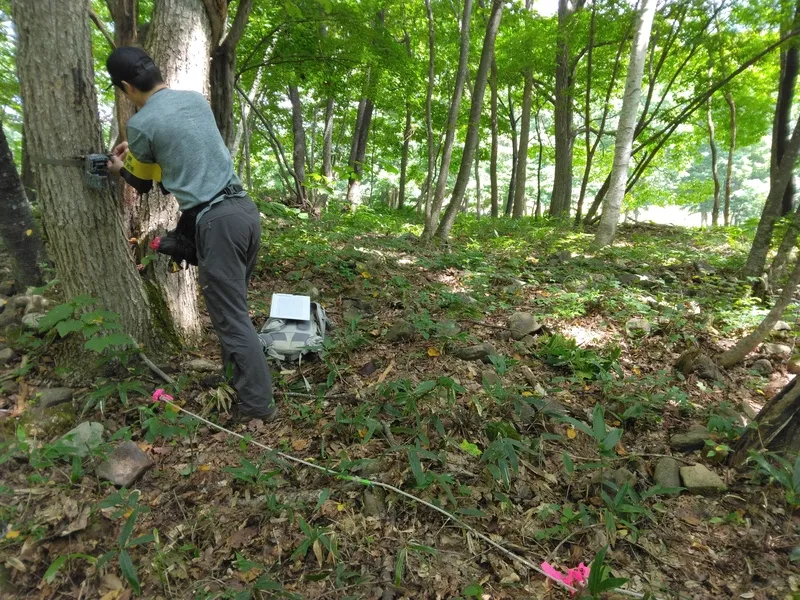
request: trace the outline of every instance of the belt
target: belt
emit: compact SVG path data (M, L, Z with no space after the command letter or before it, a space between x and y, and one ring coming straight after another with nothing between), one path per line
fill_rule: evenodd
M236 196L243 193L245 191L242 185L236 184L230 184L225 187L219 192L213 196L211 200L203 206L202 210L198 214L195 220L196 224L202 217L207 212L214 206L220 203L228 197Z

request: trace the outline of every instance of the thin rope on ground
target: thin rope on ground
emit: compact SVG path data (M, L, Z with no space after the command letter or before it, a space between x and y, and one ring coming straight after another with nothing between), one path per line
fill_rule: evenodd
M276 450L256 440L228 429L188 410L169 400L154 396L155 400L171 406L180 411L211 427L263 449L272 454L288 461L308 467L339 479L358 483L368 487L378 487L393 492L431 509L454 521L460 526L513 560L538 573L573 593L579 590L546 573L538 566L521 556L509 550L446 510L389 484L365 478L357 477L345 474ZM142 353L139 353L144 362L169 384L175 381L159 369ZM616 593L642 600L646 597L640 593L622 589L615 589Z

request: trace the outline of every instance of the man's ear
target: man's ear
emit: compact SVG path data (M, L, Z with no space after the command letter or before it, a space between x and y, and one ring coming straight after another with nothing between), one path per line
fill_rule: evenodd
M126 81L122 80L124 81L121 81L121 88L124 93L128 96L132 95L134 90L133 86Z

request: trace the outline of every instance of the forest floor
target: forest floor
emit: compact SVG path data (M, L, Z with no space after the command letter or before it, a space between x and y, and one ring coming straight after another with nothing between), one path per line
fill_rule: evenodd
M592 560L606 545L609 574L628 579L625 588L659 598L799 598L797 497L754 463L735 471L720 461L755 411L789 380L790 357L753 356L716 383L674 371L679 354L695 345L712 354L729 347L760 320L769 308L750 296L748 284L737 279L751 233L737 229L702 231L647 225L624 226L614 247L593 254L590 235L529 221L460 219L447 251L422 248L412 213L361 211L310 222L266 204L263 257L249 294L257 326L265 319L272 291L318 294L335 325L322 359L272 370L281 417L273 424L252 423L236 430L270 447L345 473L390 484L439 506L534 564L547 561L563 570ZM65 340L12 328L0 340L15 351L0 374L0 597L124 600L139 593L146 598L570 598L566 593L433 510L394 493L269 459L269 453L149 400L152 390L164 386L182 407L225 423L214 407L222 395L202 386L199 358L220 361L210 327L205 345L163 364L179 382L168 387L135 361L109 378L76 384L56 362ZM728 489L700 494L672 491L655 483L656 464L669 454L682 465L703 464L723 479ZM97 464L123 440L131 440L155 463L130 489L119 490L96 475ZM88 456L77 458L57 439L83 420L102 423L106 435ZM670 437L702 425L701 450L681 452L671 446ZM72 401L47 408L38 407L43 389L65 386L73 388ZM792 311L776 341L793 349L799 329ZM478 360L463 360L463 348L481 344ZM531 326L529 312L543 328L521 338Z

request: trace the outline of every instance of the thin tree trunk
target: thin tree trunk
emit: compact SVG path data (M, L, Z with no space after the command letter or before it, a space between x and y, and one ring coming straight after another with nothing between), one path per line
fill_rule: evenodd
M516 178L518 154L518 139L516 126L517 120L514 114L513 106L512 91L510 84L508 90L508 100L509 120L512 137L512 167L507 198L504 212L505 216L511 216L515 195Z
M361 203L361 181L366 153L368 139L374 107L374 101L370 98L366 98L362 122L359 131L356 154L353 166L355 176L350 178L348 188L347 199L347 203L351 208Z
M66 2L59 0L16 0L12 3L18 43L17 62L23 106L26 142L32 159L45 158L62 159L92 151L100 152L104 147L98 115L91 48L89 0ZM109 191L89 188L86 184L82 168L34 163L37 174L39 201L50 254L67 298L88 294L98 299L101 306L117 313L126 332L148 347L154 344L159 325L153 321L147 296L133 262L116 203Z
M234 113L234 91L236 63L236 52L237 46L245 30L253 5L253 0L239 0L237 12L230 29L221 42L211 51L210 74L210 102L219 130L228 149L234 154L236 131Z
M795 210L790 224L782 240L770 267L768 277L768 281L772 283L777 283L783 273L786 263L794 249L800 227L800 204Z
M523 217L527 200L526 192L528 148L529 144L533 81L531 69L525 71L525 78L519 142L517 157L515 192L513 208L513 219Z
M411 107L409 103L406 103L406 110L405 123L401 156L401 166L400 175L399 192L397 208L402 209L405 204L407 177L408 156L409 152L410 140L412 135L411 124Z
M498 218L499 214L499 194L497 174L498 153L499 141L498 118L498 111L497 66L494 54L493 53L491 68L490 81L489 79L490 88L491 116L490 120L491 134L490 169L490 186L491 218Z
M481 217L481 205L482 201L481 196L480 164L479 154L477 152L475 156L474 167L474 172L476 191L476 216L479 220Z
M717 362L724 368L728 368L740 362L762 342L773 328L775 324L781 317L790 303L800 281L800 260L798 260L788 281L777 300L774 306L756 329L740 341L732 348L722 354Z
M289 97L292 108L293 155L293 167L297 180L300 192L300 203L305 206L308 204L307 191L305 184L306 177L305 173L306 157L306 142L305 131L303 125L302 105L297 86L293 84L288 85Z
M797 44L793 42L786 49L781 51L779 85L774 121L771 169L772 178L777 177L777 170L784 154L789 137L789 129L791 122L791 113L798 70L798 49ZM792 211L794 191L793 179L791 179L785 191L780 208L780 215L784 216ZM793 28L797 28L800 23L800 0L795 5Z
M468 71L470 28L470 22L473 0L464 0L463 16L461 22L461 35L459 61L456 80L446 126L446 132L442 155L442 161L432 203L430 216L426 221L422 236L423 240L427 242L431 240L437 227L445 192L447 186L461 98Z
M736 146L736 136L737 132L736 119L736 106L732 94L727 90L724 95L726 102L728 103L730 116L730 135L724 192L724 205L723 209L724 223L726 227L730 225L730 206L733 169L734 154Z
M715 128L712 113L711 97L707 102L706 120L709 131L709 142L711 154L711 170L714 183L714 192L712 208L712 227L718 227L720 204L720 194L721 188L717 165L718 159L718 153L715 135Z
M785 190L791 178L800 148L800 117L795 125L792 136L786 147L775 177L771 183L770 189L755 235L744 270L744 276L758 277L762 274L771 243L774 227L778 217L780 204L784 196Z
M441 241L446 241L454 223L457 211L464 198L478 144L484 97L493 55L495 41L502 16L503 6L502 0L493 0L482 48L481 56L473 88L472 100L466 137L460 168L448 207L437 231L437 235Z
M245 168L247 190L252 190L252 178L251 159L250 144L251 140L250 117L250 111L245 112L246 103L241 102L242 112L243 130L243 156Z
M239 154L245 131L245 120L247 120L246 129L252 134L252 126L253 116L252 111L247 103L242 101L240 96L241 117L236 129L236 132L231 150L231 155L234 156ZM254 102L259 103L261 94L260 87L264 69L259 68L256 73L248 97L253 98Z
M542 216L542 205L541 201L542 183L542 171L543 149L540 122L541 106L537 100L536 124L537 144L537 193L535 211L535 218L538 219Z
M555 162L554 185L550 206L550 214L557 218L569 218L572 192L573 134L573 117L571 91L569 35L569 24L573 11L570 7L568 0L558 0L558 32L556 53L555 118Z
M209 60L212 38L210 17L202 3L189 0L155 0L148 38L149 52L159 67L167 85L174 89L193 90L209 96ZM169 259L159 256L152 269L147 269L148 283L155 291L163 296L168 314L179 338L186 343L195 343L200 339L201 331L197 299L198 293L194 267L171 274L168 269ZM155 189L144 197L140 204L140 231L138 237L141 243L150 241L153 237L175 227L178 217L178 204L172 195L164 195Z
M424 217L426 223L430 221L432 210L432 191L436 166L436 155L439 151L434 149L434 136L432 122L432 99L435 75L435 26L432 11L431 0L425 0L427 22L428 28L428 45L429 57L425 112L427 145L427 171L425 189L425 210Z
M327 102L324 120L323 137L323 174L326 186L331 186L333 182L333 163L332 158L333 138L335 100L331 96ZM322 211L327 207L328 198L328 194L324 193L319 195L318 199L317 210Z
M39 265L44 259L44 248L28 202L22 182L18 174L11 150L7 142L4 130L0 123L0 238L13 263L13 274L17 289L22 291L28 287L42 285L42 276Z
M595 241L596 246L601 247L611 243L614 238L619 218L621 205L625 194L628 171L639 103L644 66L653 21L656 9L656 0L642 0L632 46L624 95L618 126L615 144L614 162L609 191L603 206L603 212Z
M591 100L593 56L596 28L596 23L597 3L593 1L591 13L589 43L588 45L586 87L584 108L585 134L585 142L586 162L582 179L576 211L575 224L579 225L581 220L586 189L591 168L592 156L591 131Z

